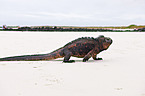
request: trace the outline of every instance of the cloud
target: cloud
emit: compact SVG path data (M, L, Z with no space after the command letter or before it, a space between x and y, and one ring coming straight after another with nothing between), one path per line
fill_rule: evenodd
M128 23L134 22L139 23L143 23L145 15L144 11L145 7L145 0L40 0L13 0L4 0L0 2L2 3L0 7L1 12L0 13L0 25L4 23L5 24L18 24L16 23L23 24L38 24L36 25L43 24L47 24L47 23L55 25L60 24L65 25L79 25L77 24L84 25L111 25L125 25Z
M43 12L39 12L35 13L37 12L34 12L27 14L24 16L33 17L39 18L37 17L47 18L51 17L52 18L74 18L81 19L79 18L84 19L90 18L90 15L85 14L81 14L69 13L55 13Z
M145 18L145 14L124 14L115 18L118 18L116 19L126 20L130 20L141 19L145 19L144 16Z

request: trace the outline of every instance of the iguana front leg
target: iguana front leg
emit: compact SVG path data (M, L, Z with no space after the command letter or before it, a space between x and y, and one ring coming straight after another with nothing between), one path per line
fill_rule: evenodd
M92 58L95 60L104 60L101 58L97 58L97 55L95 54L93 54Z
M83 60L83 62L85 62L89 60L90 57L91 59L91 57L95 60L102 60L102 58L96 58L97 54L99 53L98 50L93 49L86 55L85 56Z
M91 50L87 55L86 54L83 60L83 62L85 62L89 60L89 59L92 55L94 51L95 50Z

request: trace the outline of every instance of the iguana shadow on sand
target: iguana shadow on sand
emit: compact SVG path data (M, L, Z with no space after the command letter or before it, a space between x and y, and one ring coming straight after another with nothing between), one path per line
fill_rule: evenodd
M98 36L100 37L95 38L91 37L91 38L89 37L85 37L79 38L70 42L64 46L50 53L46 54L42 54L26 55L10 57L0 58L0 61L31 61L48 60L52 60L58 58L62 58L64 57L63 63L64 62L68 63L75 62L74 60L69 60L71 56L77 57L79 58L83 58L83 62L84 62L88 61L91 56L94 60L102 60L102 58L97 58L97 54L98 54L103 51L108 49L109 47L112 43L113 42L111 38L107 37L105 37L102 35Z

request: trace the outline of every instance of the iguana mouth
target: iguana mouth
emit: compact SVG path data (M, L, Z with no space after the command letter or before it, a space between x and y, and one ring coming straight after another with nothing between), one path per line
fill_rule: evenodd
M113 42L113 40L111 39L109 41L111 45Z

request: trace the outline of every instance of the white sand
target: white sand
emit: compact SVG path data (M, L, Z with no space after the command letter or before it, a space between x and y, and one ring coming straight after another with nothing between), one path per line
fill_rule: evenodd
M0 57L26 54L43 53L47 53L52 51L79 37L86 36L96 37L101 34L108 36L112 38L114 42L113 43L108 50L103 52L99 54L99 57L103 57L104 61L95 61L91 59L87 63L81 62L81 58L70 58L76 60L76 62L71 64L66 64L62 63L63 58L51 61L38 61L32 62L34 61L28 62L30 61L22 62L0 62L0 96L145 96L145 33L72 33L44 33L12 32L0 32Z

